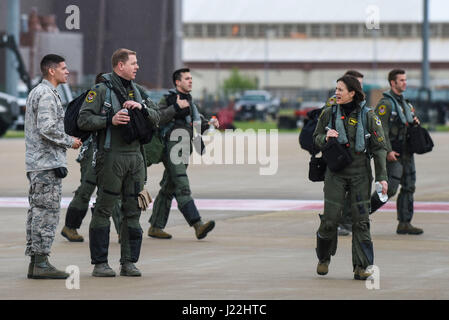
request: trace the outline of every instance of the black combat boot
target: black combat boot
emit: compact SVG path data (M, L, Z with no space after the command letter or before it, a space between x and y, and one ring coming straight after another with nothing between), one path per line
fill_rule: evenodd
M64 272L57 269L49 263L47 255L39 254L35 254L35 261L32 275L32 279L65 279L69 277L69 274Z
M100 263L96 264L92 273L92 276L97 277L114 277L117 275L116 274L108 264L107 262L103 262L105 263Z
M28 279L31 279L33 275L33 271L35 262L35 257L33 254L31 257L31 260L29 264L27 276Z
M121 264L120 272L120 276L139 277L141 276L141 272L140 271L134 264L134 263L128 261Z

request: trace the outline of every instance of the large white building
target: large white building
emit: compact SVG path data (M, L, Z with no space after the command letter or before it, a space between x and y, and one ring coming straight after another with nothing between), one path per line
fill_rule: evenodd
M422 53L421 33L423 17L423 0L346 0L342 1L324 0L183 0L183 25L184 31L183 62L192 68L195 79L195 93L199 94L205 90L214 94L233 67L237 67L245 74L257 79L260 87L287 94L301 88L333 88L336 79L348 69L356 69L365 74L366 82L387 87L386 75L391 68L401 67L407 69L410 85L420 85ZM430 30L429 57L431 65L431 86L449 85L449 0L430 0Z

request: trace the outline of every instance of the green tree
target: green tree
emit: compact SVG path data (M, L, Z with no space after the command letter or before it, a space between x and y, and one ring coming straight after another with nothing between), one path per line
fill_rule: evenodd
M240 74L238 68L234 67L231 72L230 78L225 79L223 84L223 88L225 95L231 95L240 92L244 90L257 89L257 80Z

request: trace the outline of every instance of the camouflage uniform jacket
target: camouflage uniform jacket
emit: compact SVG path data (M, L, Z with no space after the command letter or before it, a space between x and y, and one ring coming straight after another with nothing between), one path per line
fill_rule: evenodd
M64 111L59 94L56 89L49 81L44 79L41 83L32 90L28 96L26 104L25 125L25 133L26 155L25 159L27 172L36 171L47 170L66 166L66 149L71 147L74 142L74 138L66 134L64 130Z

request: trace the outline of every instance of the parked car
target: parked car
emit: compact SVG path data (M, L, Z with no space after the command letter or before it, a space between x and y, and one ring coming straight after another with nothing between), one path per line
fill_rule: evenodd
M151 100L156 104L158 104L162 97L166 94L168 94L169 89L155 89L151 90L147 90L146 92Z
M234 109L236 113L235 116L235 120L260 120L265 121L267 115L268 115L275 119L279 110L280 104L279 99L273 98L269 92L264 90L248 90L243 93L241 98L235 103Z
M18 96L17 101L19 108L19 113L14 121L11 126L11 129L18 130L24 130L25 113L26 107L26 102L28 94L27 88L24 84L23 86L19 85L18 90ZM61 98L62 104L65 109L69 102L74 99L70 86L66 83L65 83L58 86L57 89L58 93Z
M0 93L0 136L4 135L8 129L17 118L19 114L19 107L18 98L14 96L1 92Z

